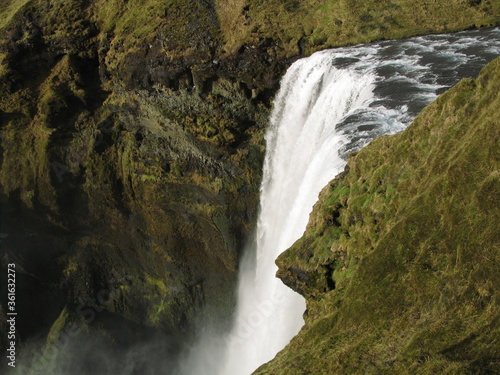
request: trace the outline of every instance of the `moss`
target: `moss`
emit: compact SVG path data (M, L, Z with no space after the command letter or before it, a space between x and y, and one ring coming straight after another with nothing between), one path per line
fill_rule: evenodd
M62 311L60 315L57 319L52 326L48 335L47 336L46 344L49 348L52 344L56 343L59 338L59 337L68 323L70 316L68 309L65 307Z
M149 312L148 321L154 326L161 325L165 323L165 317L164 315L169 313L169 310L166 305L169 298L169 289L164 280L160 278L154 278L149 275L145 275L145 284L144 288L145 294L145 298L149 301L150 305L148 308Z
M79 267L77 260L74 258L70 258L67 262L67 263L63 271L64 274L66 278L70 277L73 273L77 272Z
M404 133L377 139L349 160L346 170L325 188L313 210L305 235L278 259L279 273L285 282L308 297L308 313L305 327L275 359L258 370L255 374L309 373L320 374L343 373L361 374L389 373L487 373L497 364L500 348L495 338L499 329L497 294L500 280L491 265L498 261L498 209L487 208L485 202L496 203L493 199L498 183L497 171L500 164L496 143L498 133L496 109L500 104L495 88L500 80L500 58L486 66L477 79L463 81L440 97L420 114ZM325 281L318 280L304 289L299 272L322 275ZM331 279L336 289L324 291L322 285Z
M153 289L157 289L158 293L162 294L166 294L168 292L168 288L165 284L164 280L158 278L154 278L149 275L146 275L146 282L148 286L153 287Z

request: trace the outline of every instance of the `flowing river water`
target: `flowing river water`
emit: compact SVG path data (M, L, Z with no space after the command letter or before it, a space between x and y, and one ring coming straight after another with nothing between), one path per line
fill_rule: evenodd
M500 55L500 28L443 35L432 35L323 51L295 62L288 70L281 82L281 87L274 101L274 107L266 137L266 152L261 189L261 203L256 232L241 262L236 313L231 331L222 334L205 333L186 355L179 372L184 375L249 375L262 364L272 359L298 332L303 324L304 299L286 287L275 275L277 268L274 262L278 255L292 245L303 233L308 221L309 214L322 188L344 168L348 154L361 148L380 135L393 134L404 130L419 112L440 94L463 78L476 76L484 65Z

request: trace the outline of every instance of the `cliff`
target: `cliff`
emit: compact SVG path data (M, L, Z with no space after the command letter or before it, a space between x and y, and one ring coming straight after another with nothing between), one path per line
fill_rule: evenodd
M485 67L478 78L463 80L427 107L403 133L376 139L358 153L350 157L345 171L324 188L311 214L308 226L303 236L277 259L278 275L286 284L306 297L308 309L305 314L306 323L302 330L274 360L260 368L255 374L449 374L492 374L497 372L500 358L499 258L500 183L499 176L500 156L498 147L500 94L500 58Z
M304 1L173 1L77 0L73 1L5 0L0 6L0 140L0 181L2 273L11 261L17 264L18 290L18 337L20 346L39 338L41 348L54 346L70 324L75 322L86 334L98 331L104 341L129 348L157 331L173 337L172 343L184 342L200 323L228 321L234 305L233 294L240 248L253 225L258 204L258 191L264 147L262 136L280 76L295 58L323 48L372 40L496 25L500 14L498 2L450 0L445 2L413 1ZM127 326L129 339L116 339Z

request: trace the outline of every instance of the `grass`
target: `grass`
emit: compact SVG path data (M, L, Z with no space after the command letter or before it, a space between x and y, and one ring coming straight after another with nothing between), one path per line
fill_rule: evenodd
M304 236L278 258L279 272L308 297L308 311L305 327L275 359L258 370L256 374L312 373L317 374L436 374L494 373L500 357L500 345L497 339L500 328L500 310L499 305L500 275L495 270L500 260L499 223L500 157L497 146L500 98L497 91L500 78L500 58L488 65L476 80L464 80L439 98L422 112L404 133L377 139L348 161L348 171L331 182L321 193ZM318 280L303 291L304 286L295 278L293 270L298 268L312 275L321 274L335 282L336 288L326 292L322 289L327 280ZM334 270L333 275L320 272L324 268Z
M98 1L95 6L96 15L104 32L111 32L119 38L126 36L125 42L129 45L141 38L150 36L161 23L170 2L160 1L152 1L140 0L131 5L128 1L120 0L113 0L109 1Z
M131 2L120 0L97 0L90 5L80 1L64 2L57 0L44 16L55 29L52 38L69 39L82 36L91 29L91 24L83 20L87 18L98 25L101 41L109 39L111 51L117 54L116 59L123 58L123 54L131 53L154 41L159 41L172 58L197 53L200 43L209 43L209 38L220 45L223 55L235 55L243 45L254 47L271 38L274 42L266 51L273 57L282 58L330 47L367 42L379 39L398 38L427 33L457 31L465 28L494 26L500 22L500 6L498 2L481 1L477 4L460 0L448 0L444 2L430 2L426 0L366 0L362 2L350 0L309 0L305 1L287 0L217 0L212 3L182 0L178 1L142 0ZM1 18L0 29L6 27L14 15L29 1L25 0L4 1L0 7ZM109 64L114 59L109 55Z
M500 21L500 5L496 2L482 2L478 5L473 5L460 0L450 0L443 2L437 2L406 0L390 0L380 1L370 0L360 1L346 0L324 1L312 0L306 1L254 0L246 2L246 9L243 14L239 12L240 4L233 8L229 16L224 12L219 12L227 52L234 52L244 44L255 44L266 38L273 38L279 47L274 53L290 56L301 52L299 45L302 43L306 53L330 47L367 42L380 39L401 38L413 35L440 32L450 32L471 27L483 27L495 25Z
M246 0L238 0L234 1L226 0L216 0L215 3L219 22L222 33L225 37L225 41L229 44L236 44L233 37L238 35L238 28L242 23L246 22L244 14L245 13L244 8L248 1Z
M19 10L31 0L4 0L0 5L0 13L2 16L0 19L0 30L3 30L9 23Z

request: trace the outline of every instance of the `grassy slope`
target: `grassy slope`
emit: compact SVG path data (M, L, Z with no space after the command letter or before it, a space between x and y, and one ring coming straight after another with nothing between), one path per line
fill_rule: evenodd
M165 53L175 56L190 54L196 48L195 43L178 43L198 33L197 28L208 29L218 42L216 48L224 58L242 53L242 48L253 49L264 43L271 58L276 60L335 46L368 42L381 39L391 39L438 32L450 32L476 27L486 27L496 25L500 22L500 1L449 0L443 1L419 0L366 0L362 1L348 0L309 0L305 1L289 0L214 0L220 28L205 22L203 8L197 18L200 22L194 30L188 15L200 12L200 5L184 0L172 1L145 0L125 5L123 0L104 1L98 0L96 4L97 21L118 36L111 42L116 47L117 59L138 41L145 40L152 41L167 28L165 48ZM199 56L202 60L208 56Z
M26 4L30 0L4 0L0 6L0 13L2 16L0 19L0 29L6 26L19 9Z
M213 47L220 49L223 56L234 55L243 46L253 47L269 37L274 42L267 52L278 58L288 57L334 46L367 42L379 39L399 38L413 35L438 32L450 32L473 27L488 27L500 23L500 2L485 0L449 0L443 1L421 0L309 0L305 1L289 0L218 0L202 5L198 2L183 0L142 0L131 3L123 0L94 0L92 4L95 22L111 41L111 51L116 53L117 60L141 43L162 39L164 43L165 53L174 56L190 54L196 49L195 41L201 30L208 30L219 43ZM0 12L4 12L0 24L0 29L7 26L12 17L24 4L34 2L25 0L9 0L0 5ZM207 8L215 8L220 26L214 25L207 15ZM63 5L67 10L78 7L80 0ZM54 6L47 13L54 12L60 7ZM196 15L197 22L193 23L192 15ZM112 66L113 53L108 57ZM198 56L202 60L208 56Z
M378 138L348 161L347 171L336 178L324 189L314 209L304 236L278 259L279 275L287 283L308 297L308 311L304 328L274 360L260 369L255 374L473 374L494 374L499 367L500 353L500 295L499 251L500 193L499 154L500 58L486 66L477 80L463 80L425 109L404 133ZM331 289L332 279L336 287Z
M439 32L449 32L471 27L482 27L499 23L500 17L500 3L496 1L474 1L454 0L440 1L418 0L366 0L362 1L348 0L321 1L317 0L300 1L292 0L249 0L245 2L239 1L237 6L233 7L231 12L220 13L222 21L221 23L228 51L237 50L242 43L256 43L259 39L272 38L278 42L278 54L292 55L299 53L298 43L302 43L306 52L329 47L367 42L377 39L406 37L412 35ZM218 3L228 3L227 0L219 0ZM232 20L237 20L238 24L233 24Z

